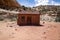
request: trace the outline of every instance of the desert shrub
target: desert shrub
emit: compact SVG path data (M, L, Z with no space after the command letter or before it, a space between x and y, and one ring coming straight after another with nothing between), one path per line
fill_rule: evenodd
M5 19L2 17L0 17L0 21L3 21Z
M5 19L1 19L0 17L0 21L3 21Z
M13 21L16 21L18 19L16 18L13 18L9 20Z
M60 22L60 18L57 17L55 21L58 22Z

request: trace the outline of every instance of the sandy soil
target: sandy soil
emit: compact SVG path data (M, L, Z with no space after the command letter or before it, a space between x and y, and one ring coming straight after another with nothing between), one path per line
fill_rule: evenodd
M0 22L0 40L60 40L60 23L50 22L44 22L46 23L41 22L41 24L44 26L19 26L15 23L17 22Z

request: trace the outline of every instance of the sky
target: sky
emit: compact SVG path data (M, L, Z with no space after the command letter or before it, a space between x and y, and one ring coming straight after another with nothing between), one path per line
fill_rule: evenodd
M32 7L42 5L60 5L60 0L17 0L20 5L23 5L27 7Z

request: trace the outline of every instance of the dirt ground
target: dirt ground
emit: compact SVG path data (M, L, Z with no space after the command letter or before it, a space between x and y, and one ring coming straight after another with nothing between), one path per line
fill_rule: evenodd
M52 22L45 22L45 23L41 21L41 25L44 25L42 26L18 26L16 22L5 22L1 21L0 24L0 40L60 40L60 23Z

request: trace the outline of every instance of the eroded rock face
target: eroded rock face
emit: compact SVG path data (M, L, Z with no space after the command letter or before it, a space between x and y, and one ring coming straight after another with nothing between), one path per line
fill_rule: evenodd
M0 6L4 6L15 7L20 7L19 3L15 0L0 0Z

